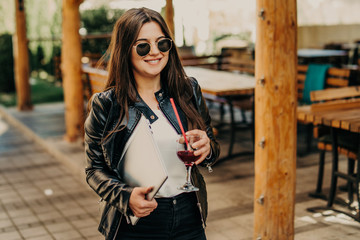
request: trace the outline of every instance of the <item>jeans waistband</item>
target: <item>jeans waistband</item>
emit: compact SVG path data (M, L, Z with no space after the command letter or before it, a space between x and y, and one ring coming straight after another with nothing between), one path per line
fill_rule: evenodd
M196 196L195 192L185 193L186 192L182 193L178 195L171 197L164 197L156 198L155 197L156 201L164 203L171 202L175 201L173 200L180 201L188 199L196 198Z

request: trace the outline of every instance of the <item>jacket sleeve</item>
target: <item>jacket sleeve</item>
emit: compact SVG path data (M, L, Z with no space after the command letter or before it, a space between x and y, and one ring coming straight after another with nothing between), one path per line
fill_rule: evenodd
M216 140L211 123L211 118L204 98L201 91L201 88L195 78L190 78L191 84L192 84L195 98L196 104L197 109L203 119L206 126L206 130L205 130L210 140L211 151L210 155L199 165L209 167L214 164L217 160L219 156L220 152L220 146L218 142Z
M115 207L126 216L130 215L131 211L128 206L130 196L133 188L120 181L120 179L114 171L110 169L110 164L107 164L104 155L101 144L102 141L105 136L105 130L107 119L112 102L103 94L95 94L93 98L92 98L90 111L84 125L85 129L85 148L86 166L85 170L86 174L86 180L90 187L104 200Z

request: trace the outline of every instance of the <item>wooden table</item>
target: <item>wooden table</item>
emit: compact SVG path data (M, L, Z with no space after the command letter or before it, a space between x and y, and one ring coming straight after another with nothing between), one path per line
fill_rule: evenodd
M344 50L321 49L320 49L299 49L297 53L298 53L298 58L300 63L303 64L308 64L312 62L323 63L333 63L338 64L340 63L345 64L345 60L346 60L348 56L348 52Z
M204 68L196 67L184 67L185 71L188 76L196 78L202 88L202 92L220 97L232 96L253 94L255 86L255 80L254 76L249 75L245 74L241 74L230 72L214 70Z
M360 99L353 99L351 100L344 100L333 102L314 104L307 106L301 106L297 108L297 117L298 121L312 123L315 125L323 125L331 128L332 142L332 175L330 191L327 207L316 207L311 209L330 209L341 212L351 217L360 222L360 213L353 214L337 210L338 209L331 208L334 202L336 189L337 180L338 176L347 179L353 178L353 181L359 181L354 176L349 177L338 171L338 142L337 131L340 129L346 132L350 132L358 134L357 140L358 148L357 158L359 162L360 152ZM358 162L357 173L359 179L360 167ZM357 193L359 199L359 193L356 189ZM360 209L360 202L358 205Z
M311 58L328 57L343 56L347 56L347 51L343 50L322 49L299 49L298 52L298 57Z
M235 139L236 126L234 114L233 103L237 98L242 97L253 96L255 87L255 77L250 75L245 74L241 74L223 71L212 70L203 68L195 67L184 67L185 71L187 75L191 77L195 77L201 87L203 94L224 99L229 106L231 120L230 118L231 131L230 142L228 154L224 159L225 159L244 154L249 154L247 153L241 153L233 154L232 152Z
M297 108L297 120L307 123L312 123L315 125L323 125L335 128L346 130L351 132L360 133L360 99L354 100L343 100L336 103L322 103L309 105L305 106L301 106Z

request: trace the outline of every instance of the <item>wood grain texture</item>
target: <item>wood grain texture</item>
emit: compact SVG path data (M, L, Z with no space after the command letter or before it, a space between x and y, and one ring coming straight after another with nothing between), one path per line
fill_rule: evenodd
M28 45L28 41L26 31L26 22L24 1L15 0L15 11L16 29L16 33L13 38L14 52L15 78L16 89L17 95L17 108L22 111L25 110L32 110L31 95L31 90L29 80L29 62Z
M173 1L171 0L166 0L165 15L165 20L171 33L173 34L173 38L175 34L174 19L174 14Z
M83 85L81 75L81 59L82 55L80 34L79 36L80 19L79 6L82 1L78 0L63 0L62 13L63 20L62 25L62 44L61 67L63 79L64 96L65 106L66 140L72 142L83 136L84 111L83 94Z
M353 86L351 87L344 87L340 88L328 89L316 91L312 91L310 94L311 100L314 101L312 102L333 100L345 98L356 97L360 96L360 87L358 86Z
M255 181L254 204L254 232L253 239L259 238L263 239L289 240L294 239L294 214L296 167L296 119L297 91L296 87L297 63L297 31L296 0L277 0L271 1L257 0L257 28L255 66L255 76L258 81L263 75L265 79L265 85L257 84L255 90ZM259 144L261 138L265 140L264 148ZM260 196L264 196L263 204L259 203ZM259 16L262 9L264 14Z

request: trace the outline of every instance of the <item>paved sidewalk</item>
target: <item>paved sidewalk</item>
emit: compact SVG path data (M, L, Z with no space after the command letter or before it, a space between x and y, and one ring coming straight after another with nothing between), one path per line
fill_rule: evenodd
M11 240L26 239L30 240L69 239L103 239L97 231L98 213L95 194L86 185L82 183L63 165L38 144L0 118L0 240Z
M64 104L37 105L32 112L18 112L15 108L6 109L0 108L0 240L82 239L104 239L97 231L99 214L97 202L99 198L85 183L84 172L84 159L83 146L81 142L71 144L64 141L63 137L65 129L64 122ZM254 165L253 156L243 156L222 162L214 166L214 172L210 174L202 169L207 184L209 201L209 214L207 232L208 240L253 240L253 211ZM317 172L318 153L297 159L297 176L295 218L295 240L335 240L339 239L356 240L360 239L360 224L334 212L324 212L316 214L309 213L306 208L316 206L325 206L325 201L308 197L308 193L314 189ZM252 149L250 130L237 134L237 142L234 147L237 151ZM222 154L226 154L229 140L229 130L225 129L219 132L218 139L223 149ZM328 191L329 185L330 154L327 154L325 170L324 191ZM341 157L341 167L346 167L346 160Z

